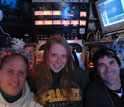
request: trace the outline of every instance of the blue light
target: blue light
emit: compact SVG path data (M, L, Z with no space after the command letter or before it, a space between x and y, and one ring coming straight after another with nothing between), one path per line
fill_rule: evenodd
M19 0L2 0L1 3L3 5L5 6L3 7L14 8L16 7Z
M68 19L69 17L68 16L69 12L68 14L69 9L67 8L65 8L63 12L62 16L64 19Z

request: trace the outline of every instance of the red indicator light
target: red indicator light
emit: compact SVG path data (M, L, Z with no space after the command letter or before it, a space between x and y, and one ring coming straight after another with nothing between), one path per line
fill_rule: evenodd
M74 15L73 14L69 14L68 16L73 17Z
M11 55L13 53L10 52L8 53L7 54L7 55Z
M89 68L93 68L94 66L93 67L93 62L90 62L89 64Z
M117 53L117 57L120 58L120 55L118 54Z
M7 55L7 53L4 53L4 55Z

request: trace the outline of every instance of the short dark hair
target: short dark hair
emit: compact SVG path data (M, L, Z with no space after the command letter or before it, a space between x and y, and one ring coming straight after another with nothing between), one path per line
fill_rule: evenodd
M13 59L15 57L19 57L23 59L26 65L26 72L28 73L29 66L29 62L27 58L23 55L19 53L8 53L2 57L0 61L0 70L1 70L6 62L7 61Z
M97 71L97 68L98 60L102 57L106 56L114 58L117 62L119 66L121 66L121 62L115 51L111 49L107 48L101 48L97 50L94 54L92 60L94 67L94 71Z

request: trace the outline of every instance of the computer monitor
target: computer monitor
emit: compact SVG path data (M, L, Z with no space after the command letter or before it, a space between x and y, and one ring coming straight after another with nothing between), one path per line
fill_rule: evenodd
M95 2L96 7L100 23L102 31L102 33L112 33L112 32L114 33L119 32L124 30L124 0L99 0Z

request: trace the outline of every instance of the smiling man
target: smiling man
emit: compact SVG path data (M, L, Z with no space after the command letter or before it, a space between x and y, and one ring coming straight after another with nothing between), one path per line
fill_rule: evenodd
M30 89L26 81L26 78L28 73L29 63L27 58L22 55L18 53L14 53L12 54L8 54L3 57L2 58L0 61L0 107L42 107L44 106L40 105L33 100L33 93L30 92Z
M94 72L96 72L98 78L94 81L91 84L88 88L86 95L85 102L85 106L88 107L120 107L124 107L124 96L123 92L124 86L123 71L121 73L121 63L115 52L113 50L106 48L102 48L98 50L97 50L93 57L92 62L93 60L94 68Z

